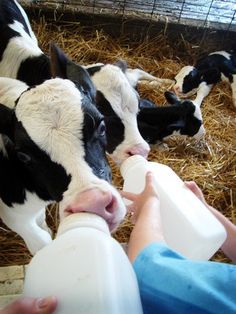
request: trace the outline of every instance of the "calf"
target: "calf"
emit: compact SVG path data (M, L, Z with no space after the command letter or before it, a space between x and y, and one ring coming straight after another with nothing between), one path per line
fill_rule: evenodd
M100 64L85 66L90 75L93 82L97 89L96 101L99 111L104 115L107 132L107 151L117 163L121 162L131 155L139 154L145 157L147 157L149 150L149 146L140 135L137 124L137 116L139 109L139 96L135 89L131 85L125 73L126 65L123 63L119 62L119 65L107 64Z
M202 117L199 104L193 101L187 100L180 101L174 93L170 92L165 92L165 96L170 105L168 106L157 106L151 102L147 100L140 100L140 105L141 109L138 115L138 126L140 131L142 135L150 144L154 144L174 134L178 134L190 136L195 138L198 140L202 138L205 133L205 130L202 123Z
M148 145L141 136L138 130L137 123L138 101L138 95L130 84L127 77L118 66L112 65L102 65L88 68L93 81L99 92L97 98L97 106L105 116L105 122L107 130L107 151L115 161L119 163L131 155L140 154L146 158L150 149ZM0 47L0 75L18 79L26 83L30 86L42 83L46 79L51 78L50 67L50 60L39 48L26 14L17 2L13 0L2 0L0 3L0 30L1 34ZM53 46L51 55L51 59L55 57L60 60L61 68L60 76L71 80L78 83L77 69L78 65L74 63L65 56L61 50ZM112 125L114 121L119 130L118 132ZM105 102L108 108L103 107Z
M60 217L62 218L70 213L87 211L98 214L106 220L111 231L117 226L125 214L125 207L118 192L107 182L110 178L110 170L105 153L106 138L104 121L103 117L92 103L89 90L82 88L68 80L59 78L47 80L43 83L34 87L29 87L25 83L9 78L0 78L0 167L1 171L0 194L0 216L6 225L21 236L32 254L51 241L51 237L45 222L45 206L54 201L60 203ZM86 71L82 72L80 79L88 80Z
M193 66L187 66L183 67L180 71L175 77L175 82L174 89L176 93L182 96L189 96L200 92L204 94L204 97L206 97L210 91L213 85L222 80L226 80L231 84L233 101L234 106L236 106L236 55L235 51L228 52L226 51L218 51L209 54L209 55L201 59Z

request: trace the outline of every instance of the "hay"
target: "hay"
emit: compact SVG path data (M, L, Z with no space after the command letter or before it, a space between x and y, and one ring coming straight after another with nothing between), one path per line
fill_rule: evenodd
M207 132L205 140L198 144L193 139L177 137L167 140L168 148L153 147L149 156L149 160L161 162L170 166L185 180L194 180L203 190L207 201L236 223L236 144L235 136L236 132L236 109L233 107L230 88L227 84L221 83L216 86L204 102L202 110L205 127ZM175 57L176 53L165 36L159 35L150 41L146 40L142 42L130 42L128 38L112 38L100 31L87 31L75 23L66 23L62 25L47 24L43 21L34 21L33 27L42 49L48 53L48 43L53 39L73 60L82 64L101 62L114 62L118 59L126 59L130 67L139 67L155 76L165 78L173 78L180 68L195 58L197 49L183 39L186 49L186 57L181 60ZM28 263L31 257L22 240L1 223L0 228L0 266ZM158 104L165 104L163 93L169 86L159 86L147 84L139 85L140 94ZM114 235L121 242L127 242L132 228L129 215L125 220ZM58 222L57 206L53 206L47 213L47 219L55 234ZM113 175L113 183L118 189L122 188L122 179L115 164L110 159ZM213 260L230 262L222 253L216 253Z

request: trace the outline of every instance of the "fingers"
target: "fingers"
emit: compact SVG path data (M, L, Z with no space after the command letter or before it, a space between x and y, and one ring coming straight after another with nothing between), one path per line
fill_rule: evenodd
M46 298L37 300L36 305L37 303L38 311L37 313L42 314L52 314L54 313L57 306L57 301L55 297L48 297Z
M185 184L195 195L196 196L203 202L206 203L204 196L201 190L198 186L194 181L185 181Z
M131 204L126 206L127 210L127 212L131 212L131 213L135 211L136 209L136 207L134 203Z
M137 196L138 195L130 192L123 191L120 191L121 196L129 200L134 201L136 198Z
M154 176L152 172L148 171L146 174L146 186L149 186L154 184Z
M27 298L26 297L17 300L10 304L2 310L0 310L0 314L53 314L55 311L57 305L57 301L55 297L48 297L43 299L39 299Z

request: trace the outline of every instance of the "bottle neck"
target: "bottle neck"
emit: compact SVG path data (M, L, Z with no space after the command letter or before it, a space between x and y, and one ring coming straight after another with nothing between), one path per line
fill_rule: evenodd
M109 227L108 226L105 220L101 217L92 213L83 212L79 213L75 213L68 216L63 219L60 223L58 229L57 236L59 236L68 231L77 228L85 227L90 228L94 228L105 233L110 235Z
M139 164L146 164L148 162L145 158L140 155L134 155L128 158L121 164L120 169L121 174L123 178L125 177L128 170L135 165Z

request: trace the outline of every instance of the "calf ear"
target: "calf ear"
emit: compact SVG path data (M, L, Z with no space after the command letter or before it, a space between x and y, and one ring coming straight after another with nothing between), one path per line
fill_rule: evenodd
M13 120L14 110L7 107L1 104L0 105L0 133L4 134L10 137L11 133Z
M74 82L78 88L81 88L82 86L82 91L86 93L88 95L94 100L96 96L96 89L87 70L81 66L76 64L71 61L68 61L66 69L66 74L68 79Z
M51 74L53 78L58 77L63 78L67 78L66 75L66 68L68 60L68 58L61 49L57 47L54 43L51 43L50 46L50 60Z
M81 66L73 62L65 55L63 51L54 44L50 44L51 66L51 71L52 77L58 77L71 80L72 81L76 84L79 89L80 89L88 95L94 100L96 95L96 90L94 85L91 80L90 76L87 70Z
M168 91L166 91L164 95L165 95L165 97L169 104L173 105L175 104L179 104L180 102L180 101L176 94L172 92Z
M126 61L124 60L120 60L116 61L114 65L120 68L124 74L126 71L128 66Z

